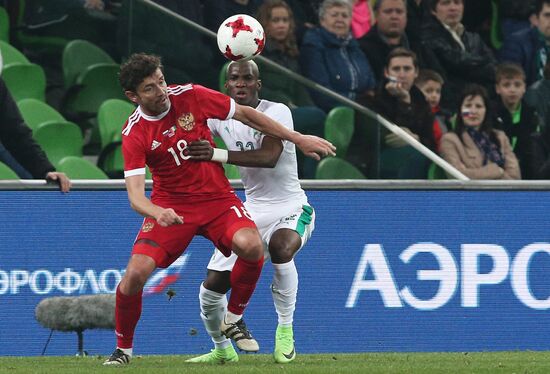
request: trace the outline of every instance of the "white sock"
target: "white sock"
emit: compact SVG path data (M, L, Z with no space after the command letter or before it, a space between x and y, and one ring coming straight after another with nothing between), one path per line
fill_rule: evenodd
M123 348L117 347L117 349L119 349L123 352L131 357L132 357L133 352L133 348Z
M227 300L225 295L206 289L202 283L201 285L199 295L200 306L201 310L201 318L207 332L211 337L216 348L225 348L231 344L230 340L223 335L220 330L220 325L227 306Z
M242 313L241 315L235 314L229 311L227 311L225 315L225 322L228 323L232 324L237 323L242 317Z
M298 282L298 275L294 260L291 260L290 262L282 264L273 264L274 272L272 286L271 284L272 295L276 311L278 315L278 322L279 326L287 327L292 326L293 318L297 296Z

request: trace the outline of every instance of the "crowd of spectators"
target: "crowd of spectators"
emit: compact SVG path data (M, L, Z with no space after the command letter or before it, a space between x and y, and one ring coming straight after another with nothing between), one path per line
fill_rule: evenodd
M484 2L469 0L197 0L188 1L154 0L159 4L214 31L225 18L239 12L256 16L266 30L267 41L263 56L349 99L364 105L393 122L414 138L472 178L491 179L533 179L550 177L546 164L549 153L550 89L550 0L498 0ZM217 77L207 72L207 67L222 65L224 59L209 46L202 48L196 46L209 43L203 35L154 16L154 12L128 9L130 1L66 0L84 9L104 12L115 9L118 18L117 53L121 59L137 49L163 56L169 81L189 80L216 87ZM426 178L430 162L400 137L379 126L374 139L366 140L365 116L356 116L356 132L347 158L367 175L376 162L378 178ZM285 103L292 109L298 131L322 136L325 115L342 103L316 90L310 90L277 70L262 65L263 93L266 99ZM301 177L312 178L315 164L301 169ZM377 157L365 151L365 147L376 149ZM478 107L483 107L483 114L471 115ZM130 35L129 22L134 26Z

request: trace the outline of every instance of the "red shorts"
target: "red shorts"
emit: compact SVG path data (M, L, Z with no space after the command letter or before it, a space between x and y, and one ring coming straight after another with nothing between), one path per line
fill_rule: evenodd
M135 242L146 238L147 242L134 243L132 254L144 254L154 259L158 267L165 268L174 262L185 250L195 235L201 235L212 241L217 248L228 257L232 251L232 242L233 236L239 229L247 227L256 228L255 224L249 216L237 195L231 194L220 198L198 201L191 201L187 198L185 204L165 206L161 203L156 203L165 208L171 208L184 219L184 223L163 227L158 224L155 219L149 218L145 219ZM158 247L150 244L150 242L156 243Z

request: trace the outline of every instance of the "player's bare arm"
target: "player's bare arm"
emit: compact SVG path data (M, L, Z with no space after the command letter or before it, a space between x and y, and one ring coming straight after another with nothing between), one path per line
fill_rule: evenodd
M256 129L264 133L280 139L291 141L307 156L318 160L322 157L331 155L335 156L336 147L326 140L312 135L304 135L296 131L292 131L264 114L250 107L236 104L234 119L238 120L248 126Z
M228 156L227 163L233 164L238 166L253 167L272 168L276 165L283 150L283 145L280 139L269 136L265 136L260 149L241 151L228 151ZM192 159L208 161L212 159L213 153L213 149L209 142L205 140L192 142L186 147Z
M131 207L142 216L154 218L163 228L174 224L183 224L183 217L178 215L172 208L163 208L152 203L145 195L145 174L142 175L136 175L125 178L126 186Z

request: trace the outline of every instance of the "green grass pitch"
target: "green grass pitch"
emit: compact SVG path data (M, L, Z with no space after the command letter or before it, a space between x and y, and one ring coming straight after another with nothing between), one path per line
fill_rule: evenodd
M138 373L234 373L242 374L253 373L267 374L272 373L418 373L424 374L437 373L507 373L550 373L550 352L516 351L510 352L444 353L372 353L350 354L299 354L295 362L284 365L274 363L270 355L257 354L241 355L239 362L223 365L191 364L183 362L191 356L172 355L160 356L151 355L135 357L127 367L105 367L101 365L105 357L94 356L84 357L61 356L57 357L0 357L0 373L121 373L125 372Z

